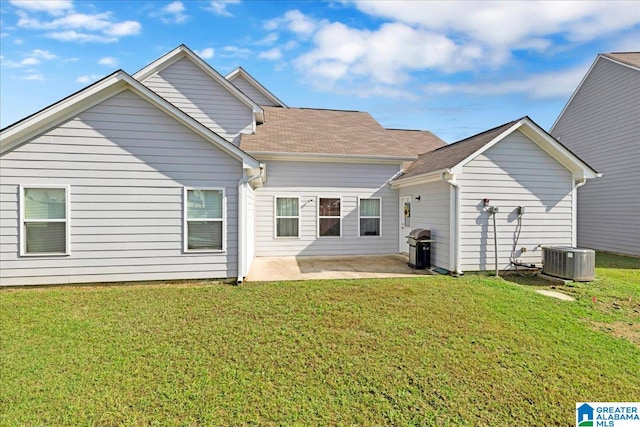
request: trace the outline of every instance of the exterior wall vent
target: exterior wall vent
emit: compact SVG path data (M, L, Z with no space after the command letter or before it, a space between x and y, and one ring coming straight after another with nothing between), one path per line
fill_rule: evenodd
M542 273L552 276L575 281L591 281L595 280L595 251L590 249L584 249L568 247L542 247L543 261L543 266Z

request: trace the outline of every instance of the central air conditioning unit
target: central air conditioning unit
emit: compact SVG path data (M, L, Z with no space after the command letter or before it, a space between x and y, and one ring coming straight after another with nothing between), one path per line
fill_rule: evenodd
M543 247L542 252L543 266L542 273L552 276L575 281L591 281L595 280L595 251L590 249L584 249L568 247Z

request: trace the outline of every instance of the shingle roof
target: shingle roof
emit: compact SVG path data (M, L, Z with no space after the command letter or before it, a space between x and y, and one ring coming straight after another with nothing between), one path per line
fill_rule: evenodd
M443 141L428 131L386 130L366 112L296 108L264 107L265 115L265 123L257 126L255 135L242 134L240 148L248 153L288 153L354 155L370 156L411 157L444 145Z
M640 68L640 52L612 52L614 53L603 54L603 56L607 57L620 62L636 67Z
M457 142L448 145L427 153L420 155L399 179L407 178L453 167L478 150L519 121L519 119Z

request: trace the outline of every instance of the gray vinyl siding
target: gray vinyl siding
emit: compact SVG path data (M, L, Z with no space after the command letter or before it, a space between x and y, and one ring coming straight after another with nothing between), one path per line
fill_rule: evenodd
M234 85L250 98L257 104L263 106L279 106L276 104L264 95L246 80L242 76L238 76L230 81Z
M400 196L411 196L411 228L422 228L431 230L431 238L436 241L431 244L431 261L432 265L450 270L454 270L455 266L451 265L450 252L450 185L444 182L434 182L432 183L420 184L400 189ZM420 201L415 200L416 196L420 196Z
M490 204L499 208L496 218L498 245L498 263L500 270L509 267L509 259L517 229L517 207L522 206L526 209L522 219L522 226L515 253L516 259L523 263L541 265L541 246L572 246L572 174L520 132L516 131L465 165L458 181L461 187L460 212L460 258L462 271L494 270L494 245L493 220L483 207L483 198L490 198Z
M399 214L398 207L398 193L389 186L388 181L400 169L400 165L296 162L268 161L267 182L264 187L256 189L256 256L286 256L309 255L319 256L381 254L398 253ZM276 197L300 197L300 238L275 238L274 225L274 205ZM342 198L342 237L317 237L317 203L319 197ZM373 198L378 197L382 199L382 212L381 237L359 237L358 197L365 198Z
M151 76L143 81L145 85L198 121L231 142L237 142L238 135L242 133L251 133L253 129L253 116L252 109L208 75L190 60L183 58L158 73Z
M80 115L0 157L0 284L5 285L42 284L235 277L237 272L237 183L242 175L242 164L129 91L125 91L79 114ZM18 197L20 184L70 185L70 255L59 257L19 257L19 214ZM226 253L183 253L183 190L184 186L224 188L226 199Z
M577 204L578 246L635 255L640 255L640 71L601 58L596 63L551 132L563 144L600 173L602 177L591 180L578 190Z

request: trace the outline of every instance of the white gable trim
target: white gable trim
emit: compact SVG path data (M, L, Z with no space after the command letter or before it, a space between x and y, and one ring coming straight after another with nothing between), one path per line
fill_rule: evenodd
M238 77L242 77L258 91L275 104L281 107L288 108L283 102L267 89L259 82L255 79L245 70L240 66L226 76L225 78L232 83L234 79Z
M574 91L562 110L551 127L550 133L553 133L554 129L563 116L566 111L579 91L590 75L594 67L595 67L599 60L607 60L616 64L639 71L640 69L629 64L621 62L612 58L606 56L600 53L594 61L577 87Z
M576 179L588 178L595 178L600 175L593 169L574 154L563 146L528 117L524 117L509 128L453 167L451 169L452 174L460 174L464 165L468 163L479 155L486 151L515 131L520 131L544 151L561 164L568 170L572 172Z
M184 45L180 45L175 49L154 61L137 72L133 74L133 78L141 82L152 75L160 72L179 60L183 58L187 58L230 93L247 106L252 109L255 120L259 123L264 123L264 112L262 108L237 88L191 50Z
M120 70L109 76L33 115L2 130L0 134L0 154L10 150L58 124L75 117L76 115L125 90L130 90L203 138L224 151L232 157L242 162L244 168L259 168L260 163L252 157L192 118L181 110L159 96L124 71Z

